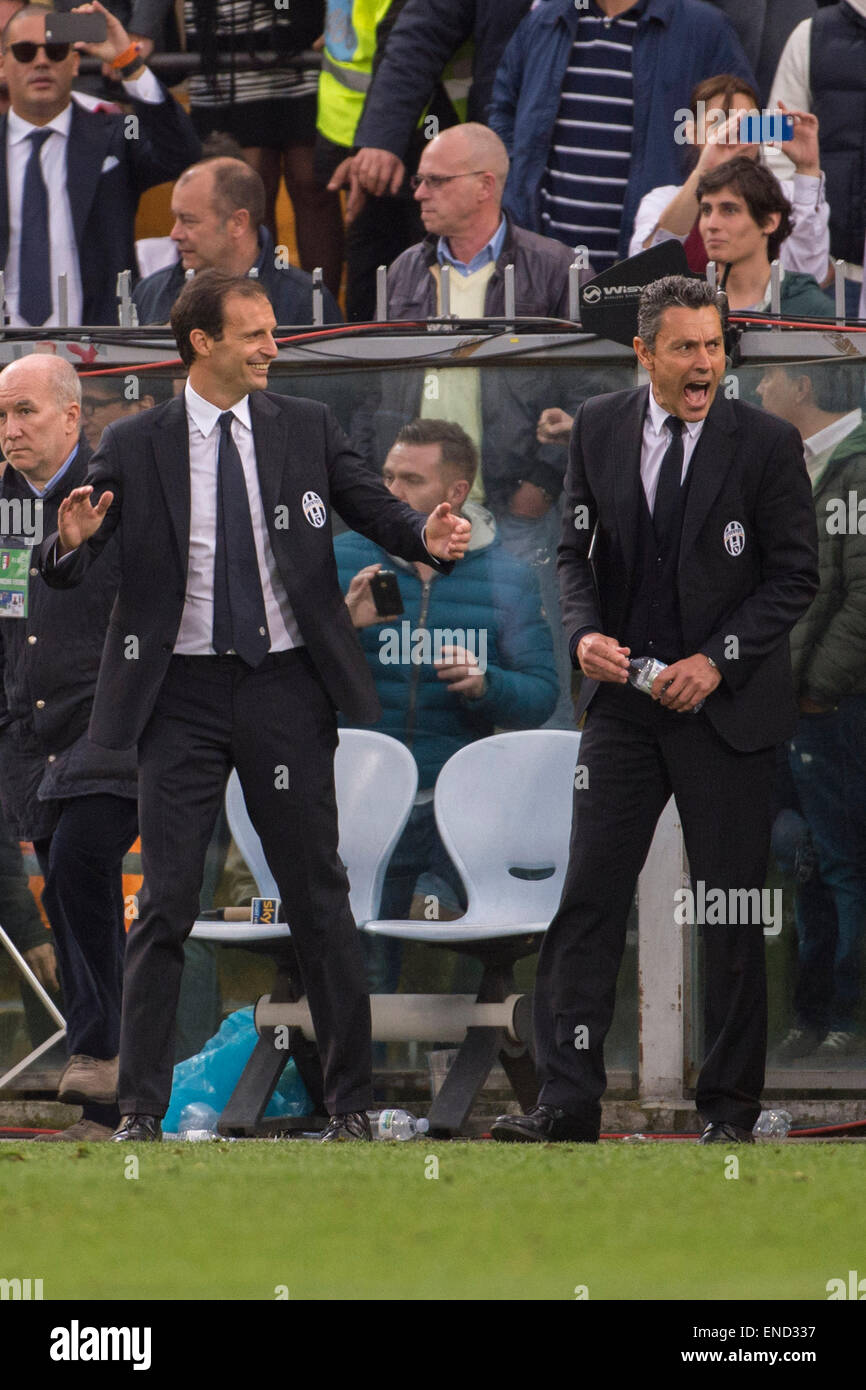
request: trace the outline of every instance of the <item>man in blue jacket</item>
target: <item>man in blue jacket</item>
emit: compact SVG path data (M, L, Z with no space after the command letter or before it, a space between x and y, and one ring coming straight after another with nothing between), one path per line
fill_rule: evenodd
M382 475L392 494L416 507L445 502L472 521L472 540L461 565L445 577L424 564L402 562L354 532L339 536L334 545L340 583L373 675L383 712L375 728L403 741L417 759L420 790L407 826L388 867L381 908L382 917L408 917L420 874L451 916L466 906L461 883L436 831L431 795L440 768L459 748L500 728L534 728L543 724L555 707L558 690L550 630L542 610L537 580L531 568L504 549L497 536L494 518L482 505L466 502L478 466L477 449L459 425L438 419L418 419L401 429L386 459ZM401 616L379 615L371 598L370 579L381 569L395 570L404 610ZM376 989L395 990L399 975L400 943L381 941L382 954L372 953Z
M174 187L171 204L174 221L171 234L181 257L174 265L160 269L139 282L133 294L140 324L167 323L174 302L184 285L187 273L213 267L228 274L253 276L261 282L271 302L278 324L289 325L313 323L312 280L308 273L288 264L286 248L276 248L264 223L266 194L262 178L245 160L219 156L196 163L182 173ZM329 289L322 287L324 322L342 322L342 315Z
M638 203L646 192L662 183L682 181L681 150L675 141L676 112L687 106L694 84L715 74L732 73L755 83L742 49L725 16L700 0L590 0L577 6L573 0L546 0L524 19L507 47L495 80L488 124L503 138L512 161L504 203L520 225L586 248L597 272L625 256Z

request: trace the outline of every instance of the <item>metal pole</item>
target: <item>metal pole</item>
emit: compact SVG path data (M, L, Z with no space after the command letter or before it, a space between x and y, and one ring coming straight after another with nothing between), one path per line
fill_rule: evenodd
M6 304L5 281L5 273L0 269L0 338L4 333L7 321Z
M313 324L321 327L324 323L323 278L322 267L317 267L312 271L313 289L312 295L313 313Z
M770 290L771 300L770 308L773 315L777 316L781 316L781 267L779 259L774 259L771 264Z
M119 301L118 314L118 322L121 327L133 326L131 311L131 271L127 269L118 273L116 284L116 295Z
M68 277L65 272L58 275L57 279L58 291L57 316L59 327L67 327L69 322L68 303Z
M717 288L717 266L715 261L708 261L706 271L706 278L708 286L714 290Z
M834 262L834 282L836 323L844 326L846 316L845 299L845 261L837 258Z
M375 321L380 322L387 322L388 312L387 266L382 264L377 268L376 277L376 298Z
M569 268L569 319L576 323L580 323L580 300L579 296L580 284L580 271L581 267L579 259L575 258Z
M440 315L443 317L450 317L450 268L447 264L443 264L440 268Z
M504 309L506 319L512 322L515 316L516 297L515 292L515 268L513 264L505 266L504 277Z

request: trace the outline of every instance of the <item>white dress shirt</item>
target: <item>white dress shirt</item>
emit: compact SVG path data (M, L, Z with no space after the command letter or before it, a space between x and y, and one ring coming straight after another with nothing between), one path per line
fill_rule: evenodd
M187 381L184 392L189 434L190 486L190 535L187 586L183 612L174 652L183 655L213 655L215 650L212 643L214 575L217 514L217 472L220 431L217 423L222 410L200 396ZM257 469L249 401L246 395L233 406L232 436L243 466L270 640L270 651L287 650L304 644L276 566L265 521Z
M34 131L48 129L53 132L40 151L40 162L48 197L49 245L46 249L50 264L50 280L53 308L44 326L55 326L59 323L57 299L57 277L65 272L67 279L68 324L76 325L82 322L83 298L77 245L67 185L67 149L73 109L72 102L45 126L38 127L25 120L10 108L7 119L7 180L9 207L9 243L5 269L6 306L11 327L30 327L19 313L19 271L21 240L21 217L25 174L32 148L29 137ZM151 104L158 104L164 99L156 77L149 69L135 80L122 83L129 96Z
M662 462L667 449L673 436L664 423L670 413L658 404L650 386L649 405L644 421L640 466L640 474L649 510L652 515ZM704 419L694 422L684 422L684 430L682 434L684 453L681 482L685 479L693 453L704 425Z

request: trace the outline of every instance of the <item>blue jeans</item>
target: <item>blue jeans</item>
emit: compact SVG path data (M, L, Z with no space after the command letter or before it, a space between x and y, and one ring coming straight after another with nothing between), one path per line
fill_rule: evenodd
M500 540L508 551L531 566L539 582L542 604L551 630L554 659L559 685L559 697L554 711L542 727L573 730L575 726L574 705L571 694L572 667L562 623L556 565L556 554L561 528L561 504L555 503L542 518L531 519L514 516L506 510L496 510L495 517Z
M836 916L835 932L830 930L825 917L811 931L806 923L800 949L800 972L813 972L818 991L827 990L828 976L832 971L832 990L825 1023L830 1030L853 1031L860 997L860 979L863 937L866 926L866 695L844 697L837 710L824 714L803 716L789 745L789 763L803 814L809 826L816 851L820 876L832 898Z

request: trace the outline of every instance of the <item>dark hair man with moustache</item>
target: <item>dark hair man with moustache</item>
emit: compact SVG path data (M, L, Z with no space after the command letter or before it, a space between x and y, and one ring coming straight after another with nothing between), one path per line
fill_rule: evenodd
M372 722L380 713L374 685L339 587L331 533L331 510L392 553L447 571L467 548L472 527L443 502L427 518L391 496L351 447L326 406L265 391L277 320L259 283L206 269L185 286L172 310L172 326L188 376L183 397L106 428L85 485L71 493L40 556L48 583L67 588L82 581L114 532L123 528L123 569L94 701L91 736L108 747L138 747L144 888L139 919L130 931L125 964L117 1140L158 1140L172 1085L172 1034L186 937L195 921L207 847L232 765L237 768L250 815L279 886L316 1030L330 1120L323 1142L371 1138L366 1109L372 1104L370 1014L360 943L350 911L346 873L339 859L333 772L337 706L353 721Z
M674 275L644 287L634 348L651 385L588 400L577 411L570 445L564 522L558 556L564 622L573 658L585 675L577 715L588 712L579 756L586 775L576 785L570 858L561 903L544 939L538 966L535 1000L536 1053L540 1086L538 1106L527 1116L501 1116L492 1129L497 1140L596 1142L606 1081L602 1048L611 1020L628 913L658 818L672 794L679 808L696 900L710 891L750 893L746 908L704 928L704 1056L695 1101L705 1126L700 1142L747 1142L759 1113L766 1049L766 999L763 922L749 911L767 871L776 747L797 724L788 635L818 586L816 524L800 440L794 428L746 404L717 395L725 364L723 327L713 291L705 283ZM648 656L666 664L646 694L629 684L630 660ZM659 930L675 930L675 903Z

